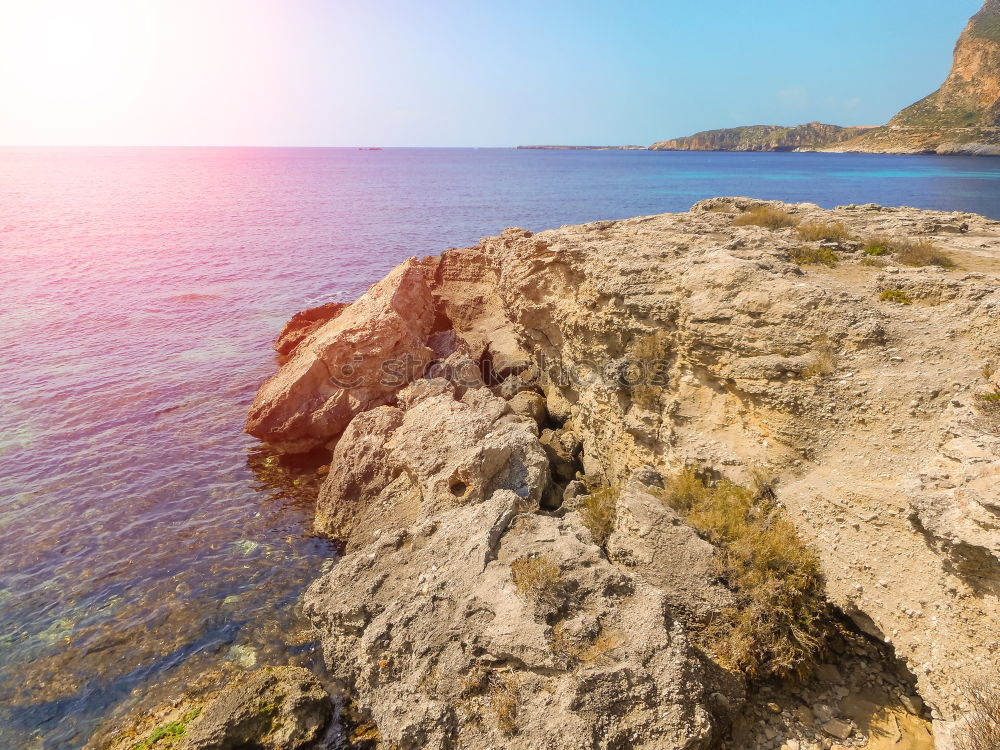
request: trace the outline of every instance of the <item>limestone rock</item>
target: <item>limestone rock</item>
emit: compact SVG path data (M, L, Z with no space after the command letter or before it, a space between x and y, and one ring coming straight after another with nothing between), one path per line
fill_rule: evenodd
M263 750L296 750L310 746L320 738L333 713L333 706L326 691L312 673L302 667L269 667L249 673L247 677L224 690L204 708L196 720L187 729L182 744L183 750L235 750L246 747L254 747Z
M370 539L373 533L401 529L445 510L482 501L499 489L512 490L525 508L537 506L547 486L548 462L530 424L508 421L508 404L483 387L465 391L459 400L454 384L442 378L416 381L399 394L399 407L383 407L356 417L337 446L317 504L316 531L358 544Z
M341 433L354 416L367 409L389 402L398 390L421 374L434 355L425 343L434 322L433 301L418 264L412 259L403 263L336 317L318 328L299 345L279 371L261 386L250 408L246 426L247 432L285 451L298 452L321 446Z
M713 732L713 719L705 707L702 669L682 629L670 620L662 593L606 562L577 521L531 514L518 516L519 497L503 489L482 502L453 509L371 547L371 554L351 553L307 592L305 609L322 633L325 656L347 682L360 706L375 719L384 740L403 749L464 747L559 748L590 747L598 735L611 746L694 750L707 747ZM515 580L511 565L530 559L544 559L550 577L528 586Z
M618 498L614 530L605 544L609 559L623 566L663 592L670 607L677 618L687 623L707 621L724 607L734 604L729 591L717 582L714 547L703 539L660 499L651 494L638 482L633 480Z
M299 344L313 332L338 316L349 304L332 302L296 313L286 324L272 347L282 356L289 356Z

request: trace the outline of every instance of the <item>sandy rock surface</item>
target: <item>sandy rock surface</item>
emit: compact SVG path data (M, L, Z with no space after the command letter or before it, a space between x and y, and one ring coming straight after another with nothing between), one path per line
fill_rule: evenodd
M721 197L700 203L687 213L608 221L541 232L510 230L467 249L405 264L391 274L393 289L405 277L420 303L407 326L406 348L473 365L475 378L435 369L403 390L350 400L317 513L317 530L348 541L348 554L310 589L306 605L323 638L327 659L387 739L404 747L593 746L595 737L614 737L635 747L693 748L724 740L743 747L870 745L891 723L899 748L929 748L928 718L939 748L946 750L963 714L968 682L1000 671L1000 496L1000 411L982 397L1000 390L1000 223L976 215L863 205L832 209ZM841 663L876 674L880 690L862 695L866 672L763 697L758 685L744 703L742 683L691 646L685 632L727 605L730 592L715 574L712 547L650 492L656 475L671 476L686 466L745 485L765 483L820 562L828 599L869 646L839 651ZM954 261L949 268L905 266L896 255L868 256L864 243L878 236L898 242L928 241ZM799 224L843 225L837 241L805 240L796 229L735 225L742 213L762 206L787 213ZM607 543L599 545L585 524L587 490L595 481L620 490ZM315 422L290 387L272 439L297 445ZM273 381L290 384L326 327L309 336ZM525 570L573 596L531 594ZM820 718L780 707L806 701L831 706ZM757 711L761 722L742 746L733 734ZM803 250L834 260L830 265L803 263ZM336 332L353 316L350 308L326 325ZM269 380L255 404L272 402L276 387Z

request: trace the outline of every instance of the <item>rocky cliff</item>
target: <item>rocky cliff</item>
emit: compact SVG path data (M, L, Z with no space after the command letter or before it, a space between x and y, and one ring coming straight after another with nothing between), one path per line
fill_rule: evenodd
M814 122L792 127L759 125L700 132L692 136L654 143L649 150L678 151L793 151L797 149L813 149L850 140L869 129L864 127L844 127Z
M960 37L955 49L953 66L944 84L932 94L898 113L887 125L829 150L882 153L893 152L915 152L1000 154L1000 0L986 0L982 9L972 18Z
M972 215L854 205L828 210L732 198L701 202L688 213L609 221L542 232L508 230L475 246L405 263L348 308L308 332L254 402L250 431L290 450L326 443L333 455L316 514L316 530L344 542L345 556L309 588L304 607L321 634L327 662L386 747L637 747L692 750L712 748L933 748L950 747L968 717L968 685L1000 677L1000 282L1000 223Z

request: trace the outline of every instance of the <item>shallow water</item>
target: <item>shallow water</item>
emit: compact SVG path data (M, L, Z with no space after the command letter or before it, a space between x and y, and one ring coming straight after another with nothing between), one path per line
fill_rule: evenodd
M335 558L330 545L309 535L313 487L305 474L269 459L241 432L243 416L257 384L276 367L269 344L291 313L328 300L351 300L403 258L467 245L512 225L537 230L557 225L686 209L697 200L721 194L834 204L874 202L980 212L1000 219L1000 159L797 154L712 154L402 149L368 152L345 149L0 149L0 747L80 747L101 718L128 707L156 685L179 686L194 672L222 661L317 664L318 654L295 609L303 586Z

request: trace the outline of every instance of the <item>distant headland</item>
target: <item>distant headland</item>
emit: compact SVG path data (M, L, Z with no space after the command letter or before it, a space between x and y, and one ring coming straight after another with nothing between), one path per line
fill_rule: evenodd
M915 153L1000 155L1000 0L986 0L982 9L972 17L959 39L955 49L953 66L945 83L934 93L903 110L882 127L843 127L813 123L796 127L754 126L702 132L689 137L655 143L649 148L656 150L777 151L820 151L854 153Z

